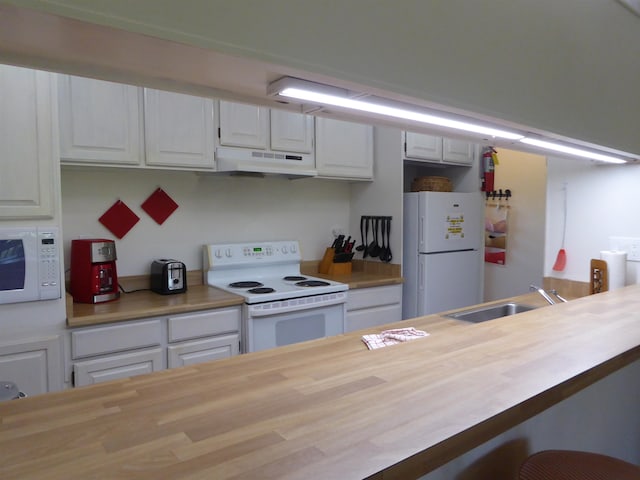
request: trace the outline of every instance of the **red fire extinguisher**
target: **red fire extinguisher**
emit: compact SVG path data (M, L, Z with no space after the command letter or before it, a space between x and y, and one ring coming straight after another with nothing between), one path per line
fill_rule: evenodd
M496 152L492 147L487 147L484 151L482 155L482 186L481 190L485 192L490 192L494 190L495 167L494 156Z

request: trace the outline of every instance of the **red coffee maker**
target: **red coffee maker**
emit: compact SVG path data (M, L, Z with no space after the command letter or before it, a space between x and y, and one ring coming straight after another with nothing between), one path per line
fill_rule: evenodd
M119 298L116 264L116 250L114 241L106 239L77 239L72 241L71 246L70 292L75 302L92 304L111 301Z

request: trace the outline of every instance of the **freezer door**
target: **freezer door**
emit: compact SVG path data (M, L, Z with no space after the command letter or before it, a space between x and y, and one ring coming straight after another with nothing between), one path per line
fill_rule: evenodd
M453 309L481 303L481 283L480 274L481 264L480 251L473 250L456 252L433 254L425 254L419 255L418 268L418 291L417 306L418 316L441 312Z
M418 252L438 252L471 249L480 249L482 238L483 212L483 201L480 193L418 192L418 227L419 239Z

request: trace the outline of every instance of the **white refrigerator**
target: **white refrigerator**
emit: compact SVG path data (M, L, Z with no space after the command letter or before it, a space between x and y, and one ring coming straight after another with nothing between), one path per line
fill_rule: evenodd
M480 303L482 295L482 275L483 207L484 203L481 192L474 193L438 192L413 192L404 194L403 243L403 318L406 319Z

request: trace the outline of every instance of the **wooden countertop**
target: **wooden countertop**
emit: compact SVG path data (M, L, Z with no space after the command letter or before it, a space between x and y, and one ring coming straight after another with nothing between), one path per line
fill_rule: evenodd
M67 327L76 327L96 325L104 323L126 321L149 317L176 314L239 305L244 302L243 298L216 288L201 284L201 272L190 272L190 281L187 292L179 294L162 295L149 291L136 291L132 293L122 293L119 299L115 301L97 304L88 304L74 303L71 296L67 294ZM307 266L306 274L349 284L350 289L364 288L402 283L402 278L394 268L381 271L368 271L360 270L348 275L336 276L324 275L317 273L317 261L311 267ZM133 285L141 285L139 277ZM146 275L143 279L148 283Z
M309 479L416 478L640 358L640 286L629 287L478 324L469 324L434 314L386 326L102 384L0 403L0 470L3 478L70 478ZM411 326L428 331L431 336L369 352L360 335L398 326ZM526 303L541 302L535 293L516 298Z
M115 301L96 304L89 304L73 303L71 297L67 295L67 327L76 327L94 325L103 323L123 321L149 317L183 313L239 305L244 302L243 297L206 285L189 286L185 293L166 295L157 294L151 291L141 291L123 294Z

